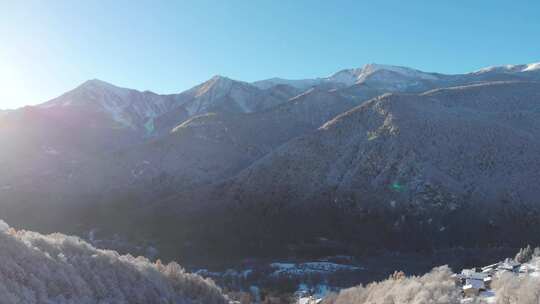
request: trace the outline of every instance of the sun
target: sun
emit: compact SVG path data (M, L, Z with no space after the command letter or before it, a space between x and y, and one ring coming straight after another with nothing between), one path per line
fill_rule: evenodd
M25 88L25 83L19 72L13 65L3 61L0 61L0 109L11 109L20 107L26 104L30 100L26 100L28 97L28 92Z

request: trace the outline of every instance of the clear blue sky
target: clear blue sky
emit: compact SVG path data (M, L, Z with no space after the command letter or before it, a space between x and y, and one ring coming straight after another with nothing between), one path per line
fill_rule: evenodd
M162 93L179 92L218 74L241 80L251 81L277 76L288 78L302 78L328 75L342 68L357 67L370 62L409 66L428 71L463 73L486 66L540 61L540 1L455 0L395 1L292 1L285 0L207 1L203 0L183 1L67 1L0 0L0 108L10 108L42 102L69 90L88 79L97 78L122 86Z

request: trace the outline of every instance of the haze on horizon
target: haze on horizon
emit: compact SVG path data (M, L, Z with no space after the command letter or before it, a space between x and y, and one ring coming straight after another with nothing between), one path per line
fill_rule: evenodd
M426 71L462 73L493 65L516 64L540 61L540 41L535 38L540 29L540 22L529 22L535 19L540 8L539 1L407 1L386 1L379 3L360 1L319 2L303 1L280 3L273 1L250 2L246 1L164 1L157 5L150 1L131 2L127 1L50 2L34 1L19 2L0 0L0 109L9 109L43 102L73 88L88 79L98 78L120 86L163 93L181 92L218 74L241 80L252 81L278 76L292 79L309 78L328 75L340 69L356 67L372 62L408 66Z

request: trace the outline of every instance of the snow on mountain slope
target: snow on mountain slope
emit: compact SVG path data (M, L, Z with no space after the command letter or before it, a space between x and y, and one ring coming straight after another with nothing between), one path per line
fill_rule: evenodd
M388 65L374 64L369 64L364 66L358 75L358 81L362 81L370 75L376 72L383 70L390 71L407 77L416 78L427 80L436 80L439 78L435 74L423 72L415 69L405 67Z
M424 72L409 68L396 66L374 64L370 64L365 66L355 74L356 76L356 81L352 86L366 86L379 89L384 92L419 92L440 86L445 87L449 85L445 82L448 76Z
M280 84L285 84L296 87L300 89L306 89L325 84L335 84L343 86L351 86L357 83L366 81L373 75L381 71L391 72L391 73L400 77L413 78L424 80L437 80L438 78L435 74L422 72L414 69L403 67L389 65L373 64L367 64L361 68L341 70L330 76L322 78L307 79L299 80L290 80L279 78L274 78L253 82L254 85L260 88L268 88ZM387 81L393 81L392 77L387 76Z
M315 129L332 117L358 104L341 96L336 92L330 92L322 90L311 90L271 109L253 113L214 113L195 116L178 125L167 135L125 152L115 163L127 163L122 167L131 168L142 160L148 161L153 165L137 166L145 168L144 173L136 177L138 182L154 179L165 173L175 179L176 184L185 188L190 185L211 182L232 176L276 147L295 137Z
M276 85L287 85L301 89L307 89L317 85L321 83L321 78L312 79L308 79L292 80L275 77L276 78L272 78L253 82L252 84L259 88L263 89L267 89Z
M94 79L84 83L77 88L39 106L40 108L71 107L104 112L108 115L115 121L126 127L137 127L145 123L150 119L161 115L171 110L175 107L174 99L166 95L159 95L148 91L142 92L136 90L123 88L118 87L100 80Z
M521 71L525 72L530 71L535 71L540 70L540 62L536 62L538 63L534 63L526 65L526 67Z
M43 235L28 231L16 231L0 220L0 303L23 303L28 304L49 303L53 304L74 303L96 304L101 303L164 303L187 304L224 304L228 302L219 289L212 281L204 279L198 275L186 273L179 265L173 262L167 265L151 262L143 257L136 258L129 255L120 255L113 251L96 249L79 238L59 234Z
M61 107L74 107L91 109L105 113L115 121L125 127L153 130L154 120L173 111L179 112L179 107L183 107L186 114L182 115L182 120L190 116L216 111L250 113L270 108L284 102L301 92L313 87L319 87L327 89L337 89L359 85L364 85L387 92L395 92L411 90L415 92L449 85L448 81L455 80L456 76L461 76L460 82L451 84L455 85L475 81L474 77L479 76L481 80L493 73L519 74L525 72L535 72L540 70L540 62L523 65L511 65L500 67L489 67L473 73L462 75L446 75L424 72L410 68L390 65L368 64L361 68L341 70L328 77L298 80L275 78L250 83L234 80L221 76L215 76L206 82L179 94L161 95L147 91L143 92L119 87L96 79L87 81L75 89L41 105L42 108ZM281 95L274 94L275 86L282 87ZM295 92L289 89L283 91L283 87L295 88Z
M237 81L221 76L216 76L206 82L182 93L169 95L160 95L148 91L142 92L135 90L118 87L96 79L87 81L78 87L37 107L54 111L66 111L61 108L80 112L103 113L119 125L128 128L141 130L147 134L164 133L191 116L213 112L232 112L249 113L265 109L284 102L298 93L297 89L285 86L268 88L268 90L263 90L244 82Z
M506 104L508 110L489 114L463 105L455 106L449 102L437 108L430 103L423 109L399 108L399 100L410 106L415 103L404 97L394 97L386 126L372 127L362 140L364 127L361 121L349 128L328 128L332 136L322 139L340 143L333 145L313 140L313 147L303 147L295 138L306 141L325 122L376 96L389 92L419 93L438 88L499 80L538 80L535 63L511 73L490 72L449 76L393 66L369 65L359 69L344 70L324 79L333 79L304 90L284 83L264 88L219 76L180 94L164 95L125 89L94 80L44 105L16 110L0 118L0 165L0 201L9 201L14 224L32 222L51 223L70 214L64 206L82 209L78 203L85 201L90 205L99 199L118 201L111 193L117 190L132 193L146 192L139 199L154 203L166 196L173 198L188 193L186 199L171 208L176 210L205 200L193 199L191 185L202 186L232 178L242 190L238 198L260 203L270 210L287 205L289 201L314 204L333 199L350 202L365 200L388 192L388 179L400 177L394 170L420 172L444 185L443 191L421 184L411 177L407 186L415 189L412 211L417 211L416 203L435 195L439 201L447 194L480 193L498 198L496 191L504 192L511 200L530 198L522 182L508 181L498 175L470 177L471 187L456 181L465 169L519 162L535 149L539 118L534 110L511 108L523 102L523 94L535 91L494 91L490 85L476 88L474 100L487 109L493 108L492 102ZM417 104L452 93L452 102L474 92L467 88L433 91L419 96ZM476 163L469 159L453 159L449 151L464 154L472 143L483 144ZM239 179L237 174L245 169L262 168L268 159L273 159L266 171L256 169L256 178ZM284 147L295 147L294 157L286 152L284 162L277 161ZM454 144L445 145L437 138L432 148L429 144L431 136L439 135ZM29 219L22 210L41 208L34 219ZM407 189L400 180L389 185L392 191ZM387 138L380 135L392 127L401 132ZM529 144L528 149L516 150L507 143ZM381 117L367 114L356 116L369 122ZM492 153L490 149L510 151L513 157ZM399 199L385 201L381 206L399 206ZM520 164L524 175L535 165L533 157L528 168ZM502 161L491 161L489 155L504 157ZM318 167L322 164L333 168L328 172ZM323 229L327 223L318 222L316 229ZM505 136L490 133L493 128ZM440 122L439 118L449 120L449 125ZM155 210L146 210L140 212L149 215ZM446 231L446 225L440 224L437 228ZM219 195L218 200L225 201L226 195ZM413 119L395 120L410 115ZM455 122L460 114L465 121ZM466 141L455 139L459 133ZM498 168L510 176L507 168ZM144 204L149 209L154 208L154 204Z
M327 78L327 81L341 83L348 86L369 81L370 78L374 77L376 73L383 72L387 73L386 78L381 80L389 82L395 81L395 78L412 78L420 80L427 80L434 81L440 78L435 74L424 72L410 68L397 66L376 64L368 64L363 67L358 69L353 69L343 70Z
M250 84L245 82L233 80L229 78L217 75L204 83L193 88L178 95L177 99L181 105L185 107L191 116L216 111L249 113L265 109L286 101L290 96L284 99L268 94L268 92Z
M477 71L473 72L475 74L479 74L493 72L516 73L528 72L540 70L540 62L535 63L525 64L514 65L494 66L483 68Z
M485 80L485 78L475 79L475 76L483 74L503 73L517 75L527 72L535 72L540 70L540 63L533 63L529 64L513 65L487 67L475 72L461 75L448 75L436 73L430 73L406 67L380 64L367 64L360 68L346 69L337 72L327 77L309 79L293 80L278 78L274 78L253 82L252 84L260 88L268 88L280 84L285 84L296 87L303 90L322 85L333 85L339 87L337 88L352 86L356 84L365 84L389 91L396 91L405 90L409 87L416 91L443 86L456 85L469 83L475 81Z
M371 243L384 243L383 238L420 228L418 245L426 246L430 242L445 242L448 238L464 244L460 215L469 212L480 228L467 234L479 233L473 239L496 243L498 238L518 240L510 236L518 229L524 238L535 238L535 234L524 232L526 228L515 224L503 224L513 220L503 211L512 208L513 212L526 212L520 220L538 222L532 210L540 209L536 199L540 194L536 188L528 186L528 181L539 179L540 164L536 156L540 151L540 121L539 117L540 87L538 83L495 83L436 90L420 95L389 94L369 101L329 121L316 132L293 139L251 165L223 187L237 206L259 206L294 218L293 214L311 214L317 221L317 229L323 229L325 224L333 227L320 234L341 237L349 233L335 234L337 223L350 223L345 231L351 231L352 237ZM377 229L387 231L385 236L354 235L354 231L360 231L370 225L376 225L366 230ZM340 210L346 210L341 221L314 212L316 208L339 214ZM291 231L301 230L304 222L283 224ZM489 225L497 225L497 234L489 230ZM405 246L414 246L415 241L410 240ZM391 244L401 243L397 237Z

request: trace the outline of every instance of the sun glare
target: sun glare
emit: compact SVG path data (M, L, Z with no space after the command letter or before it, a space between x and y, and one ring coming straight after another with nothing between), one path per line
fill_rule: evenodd
M14 68L9 64L4 62L0 62L0 83L2 84L2 88L0 91L0 109L10 109L20 107L25 105L25 100L27 103L28 92L24 86L24 82L22 78L15 68Z

